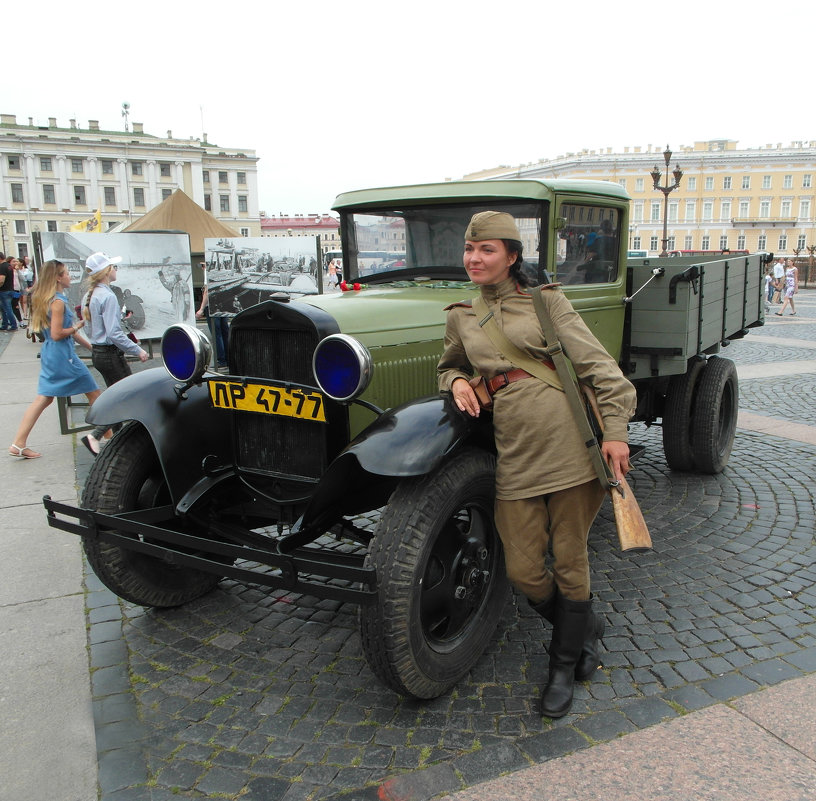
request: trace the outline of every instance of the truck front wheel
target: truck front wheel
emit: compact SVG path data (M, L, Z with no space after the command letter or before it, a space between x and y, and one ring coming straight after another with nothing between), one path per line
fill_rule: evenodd
M82 507L111 515L168 504L170 497L155 448L146 429L137 423L128 423L102 450L95 460L87 479L82 498ZM206 593L219 582L220 576L165 562L159 559L93 538L86 537L83 542L86 555L97 577L119 597L136 604L152 607L172 607L186 603Z
M423 699L436 698L455 684L477 661L492 638L509 593L501 544L493 522L495 457L478 449L465 449L428 476L403 482L394 493L380 520L366 562L376 568L379 591L378 604L360 608L360 629L363 648L371 668L381 681L400 694Z
M711 356L699 380L694 405L694 418L692 436L692 446L695 470L700 473L713 474L720 473L728 463L736 431L739 400L738 380L736 368L732 360Z

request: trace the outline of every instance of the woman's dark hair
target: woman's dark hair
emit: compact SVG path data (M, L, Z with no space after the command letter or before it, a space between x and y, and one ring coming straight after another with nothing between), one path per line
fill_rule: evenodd
M510 275L520 286L525 287L530 286L530 280L523 270L522 267L524 259L522 242L510 239L504 239L502 240L509 253L516 253L516 261L509 267Z

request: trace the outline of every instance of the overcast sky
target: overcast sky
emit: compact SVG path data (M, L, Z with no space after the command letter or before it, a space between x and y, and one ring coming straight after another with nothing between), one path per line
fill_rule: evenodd
M319 0L180 4L172 0L80 5L45 0L32 7L16 2L1 14L6 43L0 112L46 124L49 116L65 127L72 117L82 129L95 118L103 129L123 130L122 102L130 103L130 120L156 136L201 137L226 147L254 149L259 157L259 207L269 214L328 212L337 193L360 188L442 180L493 166L524 164L584 149L690 145L701 139L736 139L742 148L815 139L812 35L816 4L798 1L750 6L695 0L680 3L523 0L408 0Z

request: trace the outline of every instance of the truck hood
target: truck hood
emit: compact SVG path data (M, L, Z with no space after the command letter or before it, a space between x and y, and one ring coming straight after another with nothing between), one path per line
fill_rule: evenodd
M469 302L478 290L473 284L453 282L404 283L386 284L354 291L338 292L298 298L298 302L318 307L332 315L339 325L341 332L355 337L363 344L369 347L405 344L410 341L442 340L446 316L445 307L460 301Z

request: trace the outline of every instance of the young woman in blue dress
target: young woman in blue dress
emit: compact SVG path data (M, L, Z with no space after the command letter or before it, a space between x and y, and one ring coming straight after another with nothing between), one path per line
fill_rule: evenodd
M83 320L75 321L66 292L72 282L67 267L59 261L54 260L44 263L31 296L31 312L30 325L33 330L43 332L44 341L41 351L41 364L37 395L25 411L13 442L7 450L12 457L30 459L38 458L42 455L26 445L27 438L42 413L52 402L55 397L67 397L85 393L91 405L101 393L88 369L76 354L74 340L90 350L90 343L78 332L85 324Z

